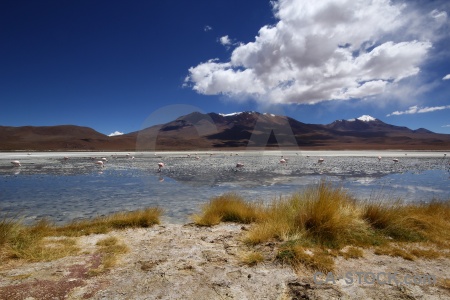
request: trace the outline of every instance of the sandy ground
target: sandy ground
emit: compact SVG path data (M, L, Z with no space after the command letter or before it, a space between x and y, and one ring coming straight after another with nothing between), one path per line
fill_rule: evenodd
M359 284L356 276L354 284L347 284L344 279L336 280L335 284L316 284L314 280L314 272L306 269L294 270L273 260L277 245L271 242L261 246L267 258L264 262L254 266L248 266L242 263L242 256L250 250L241 240L248 227L237 224L223 224L209 228L192 225L165 224L146 229L134 229L112 232L105 235L93 235L77 238L78 246L83 249L82 254L49 262L32 263L14 262L0 266L0 299L182 299L387 299L450 299L450 291L437 284L426 284L398 285L392 282L387 284ZM363 258L346 260L341 257L336 257L336 276L351 272L397 272L401 278L409 274L432 274L439 280L450 277L450 258L408 261L401 258L374 255L371 250L365 250ZM96 253L96 242L107 236L114 236L129 247L129 252L120 256L120 261L114 268L102 274L93 276L88 270L97 268L102 258Z

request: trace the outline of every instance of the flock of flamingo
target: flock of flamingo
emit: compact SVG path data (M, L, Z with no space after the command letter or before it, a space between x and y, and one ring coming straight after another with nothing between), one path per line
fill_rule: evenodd
M94 164L100 167L104 167L105 163L109 160L105 157L102 157L101 160L98 160L94 162ZM14 167L21 167L22 165L20 161L18 160L14 160L10 162L13 166ZM289 159L284 157L285 156L281 156L281 158L279 161L280 164L287 164ZM157 172L159 173L165 166L164 162L160 162L157 164L158 168ZM243 163L238 162L235 167L235 172L239 169L244 167ZM320 157L317 162L318 164L322 164L325 160L324 158ZM130 159L134 159L134 156L131 156L129 152L125 156L125 157ZM395 163L399 163L399 159L395 158L391 160ZM195 159L198 160L201 158L195 152ZM66 161L70 158L68 156L64 156L64 161ZM378 156L377 158L379 162L380 161L382 160L382 156ZM190 158L192 154L188 154L187 157ZM211 156L214 154L210 153L205 153L210 155ZM92 160L95 160L95 157L91 157ZM233 152L229 155L233 156ZM240 154L236 153L235 155L237 156ZM445 158L447 154L444 154ZM156 156L156 152L154 155ZM405 156L407 155L405 152ZM309 158L309 154L307 157Z

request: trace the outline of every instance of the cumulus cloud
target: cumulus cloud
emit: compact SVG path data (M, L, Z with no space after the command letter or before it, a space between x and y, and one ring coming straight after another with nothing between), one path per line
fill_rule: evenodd
M450 78L450 74L448 74L441 79L445 80L449 80Z
M227 46L228 46L232 44L230 38L229 40L229 36L227 35L220 37L220 39L219 40L222 45Z
M395 111L390 114L387 115L387 117L394 115L414 114L421 113L426 113L441 110L450 109L450 105L443 106L427 107L422 107L422 108L416 105L414 106L412 106L408 109L404 111Z
M109 137L114 136L123 135L124 133L119 131L115 131L115 132L109 134L108 136L111 136Z
M211 26L207 25L204 27L204 30L205 32L210 31L213 29Z
M447 22L447 14L437 9L430 10L426 13L419 13L398 1L380 0L323 0L319 1L295 0L280 0L272 2L275 16L278 20L277 24L262 27L253 42L236 44L229 61L222 62L216 59L211 59L190 68L185 83L198 93L208 95L224 94L233 97L251 98L264 103L315 103L326 100L344 100L354 98L364 98L381 94L403 79L417 75L431 48L435 30ZM231 42L227 35L219 39L222 44L229 46Z

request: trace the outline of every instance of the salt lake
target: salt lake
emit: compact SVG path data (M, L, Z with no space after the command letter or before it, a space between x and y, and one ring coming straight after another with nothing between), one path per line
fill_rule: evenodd
M275 197L287 196L323 179L348 190L359 199L375 201L401 199L407 201L450 200L450 157L443 152L404 151L215 151L186 152L149 152L129 153L109 152L0 152L0 213L19 217L28 223L45 217L58 223L126 210L133 210L150 206L158 206L164 209L164 221L175 223L189 222L189 215L199 211L200 206L212 197L228 192L236 192L252 201L269 201ZM20 160L21 166L16 168L10 163L14 160ZM94 163L106 157L103 168ZM158 162L162 162L166 165L158 172ZM244 167L236 168L236 163L242 163ZM283 157L287 163L279 163ZM323 162L319 164L319 158L323 158Z

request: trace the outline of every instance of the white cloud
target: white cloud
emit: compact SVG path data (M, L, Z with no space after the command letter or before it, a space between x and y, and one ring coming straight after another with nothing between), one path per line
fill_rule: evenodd
M449 80L450 78L450 74L445 75L442 79L443 80Z
M445 127L450 127L450 123L449 125L444 125L441 127L447 128Z
M205 32L213 30L213 28L211 26L207 25L204 27L204 30Z
M381 94L404 79L419 74L421 65L425 60L434 40L434 30L446 22L448 16L444 11L432 10L422 14L397 1L381 0L323 0L319 1L295 0L273 0L274 12L279 22L273 26L268 25L261 28L254 42L232 44L228 36L221 37L220 42L225 46L236 45L229 61L221 62L214 58L190 68L185 83L200 94L211 95L223 94L233 97L251 98L267 104L280 103L315 103L329 99L342 100L353 98L364 98Z
M231 45L231 40L230 40L228 35L227 35L220 37L220 39L219 40L222 45L227 46Z
M110 136L116 136L125 134L122 132L116 131L108 135L108 136L112 137Z
M414 114L419 113L426 113L441 110L450 109L450 105L443 106L429 107L422 107L422 108L416 105L414 106L412 106L408 109L404 111L395 111L390 114L387 115L387 117L394 115Z

